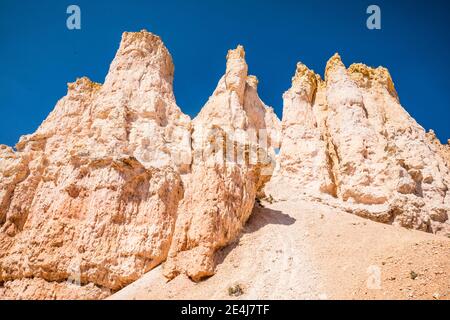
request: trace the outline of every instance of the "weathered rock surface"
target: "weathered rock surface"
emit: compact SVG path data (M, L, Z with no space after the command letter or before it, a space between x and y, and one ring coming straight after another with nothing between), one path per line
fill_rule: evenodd
M214 272L214 251L235 239L251 212L257 193L270 176L274 152L269 154L270 136L277 138L279 122L272 109L265 106L256 93L257 78L248 75L242 46L229 52L227 71L210 101L193 123L176 105L172 87L174 69L171 57L159 37L144 31L124 34L103 86L83 77L68 85L68 92L34 134L22 137L15 150L1 145L0 189L0 293L6 298L101 298L127 285L166 259L171 251L167 269L170 277L182 272L197 280ZM227 148L219 150L222 137ZM247 129L253 129L254 135L248 135ZM199 156L193 161L192 154Z
M60 100L53 111L34 134L22 137L15 151L7 147L1 147L0 186L0 282L4 284L2 297L38 298L69 297L67 286L72 282L82 285L80 292L86 291L85 298L101 297L106 290L116 290L137 279L143 274L166 259L172 237L178 204L183 196L183 187L179 172L185 164L179 161L185 154L182 146L187 146L190 154L189 134L190 120L176 105L172 90L173 66L170 55L158 37L146 32L123 33L122 42L103 85L93 83L84 77L68 85L68 95ZM56 287L58 292L48 296L48 287ZM44 280L50 283L42 286Z
M322 193L335 194L336 188L332 175L331 164L327 150L327 142L322 135L319 125L320 120L315 109L319 108L319 98L316 93L320 84L320 78L303 64L299 63L292 81L292 86L283 96L284 102L282 124L282 143L275 172L267 188L267 193L275 196L279 199L288 199L294 195L318 195Z
M386 69L381 67L374 69L361 64L355 64L346 69L339 56L335 55L328 62L324 81L300 63L291 87L284 96L282 143L276 171L267 188L268 192L275 198L282 199L301 197L311 197L345 209L350 212L378 221L431 232L448 232L450 228L448 217L450 207L448 146L443 146L420 126L401 106L390 75Z
M270 177L273 165L273 153L267 152L276 142L279 126L279 122L272 110L261 101L257 93L257 79L253 76L248 76L244 49L240 46L228 52L226 72L212 95L197 117L193 121L193 149L194 159L190 173L185 178L185 196L179 208L175 232L168 259L164 266L164 274L171 279L182 272L197 281L214 273L214 253L237 237L250 215L258 191Z

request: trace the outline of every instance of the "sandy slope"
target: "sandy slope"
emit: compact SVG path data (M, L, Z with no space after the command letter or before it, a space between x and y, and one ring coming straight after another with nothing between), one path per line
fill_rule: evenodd
M429 234L377 223L316 203L299 201L295 202L263 203L264 207L256 207L240 239L219 253L216 275L198 283L191 282L188 278L180 276L169 282L162 276L160 267L153 270L137 281L113 295L110 299L332 299L450 299L450 239ZM243 294L237 297L229 296L228 288L237 284L243 288Z

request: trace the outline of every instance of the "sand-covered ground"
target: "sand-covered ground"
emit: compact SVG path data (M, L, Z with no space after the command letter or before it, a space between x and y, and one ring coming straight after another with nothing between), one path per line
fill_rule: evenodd
M181 275L169 282L161 275L161 266L154 269L137 281L113 295L109 299L446 299L450 299L450 238L373 222L318 203L298 200L273 203L262 202L263 208L257 205L240 238L219 252L217 259L217 271L215 275L197 284Z

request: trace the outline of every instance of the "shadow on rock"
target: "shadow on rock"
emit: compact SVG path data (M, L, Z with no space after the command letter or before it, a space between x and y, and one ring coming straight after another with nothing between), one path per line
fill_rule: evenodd
M255 205L252 214L246 224L243 233L252 233L257 231L265 226L270 224L283 225L291 225L295 223L296 219L287 214L286 214L281 211Z
M234 242L223 248L216 253L215 262L216 266L222 263L230 252L239 245L240 240L242 236L246 234L250 234L256 232L267 225L275 224L276 225L291 225L295 223L296 219L287 214L286 214L281 211L259 206L260 205L255 204L253 211L242 232L240 236Z

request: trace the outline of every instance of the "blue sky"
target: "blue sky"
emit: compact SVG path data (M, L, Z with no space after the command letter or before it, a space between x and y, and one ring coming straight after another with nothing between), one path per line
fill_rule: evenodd
M34 1L0 0L0 108L0 144L15 145L20 135L34 132L66 91L66 83L74 81L78 77L85 76L102 83L117 49L122 31L138 31L144 28L161 36L173 57L175 65L174 89L178 104L186 114L195 116L211 94L224 70L226 50L240 44L245 46L250 73L260 78L259 91L261 98L281 116L282 110L282 94L289 86L297 61L301 61L322 75L328 58L338 51L347 66L354 62L362 62L372 66L383 65L390 70L403 105L416 120L427 129L433 128L442 142L450 138L450 21L448 17L450 6L449 1L327 1L263 1L242 0L214 1L160 1L86 1L82 0ZM371 4L380 5L382 16L382 30L368 30L366 26L366 8ZM81 30L67 30L66 25L66 9L71 3L81 7Z

